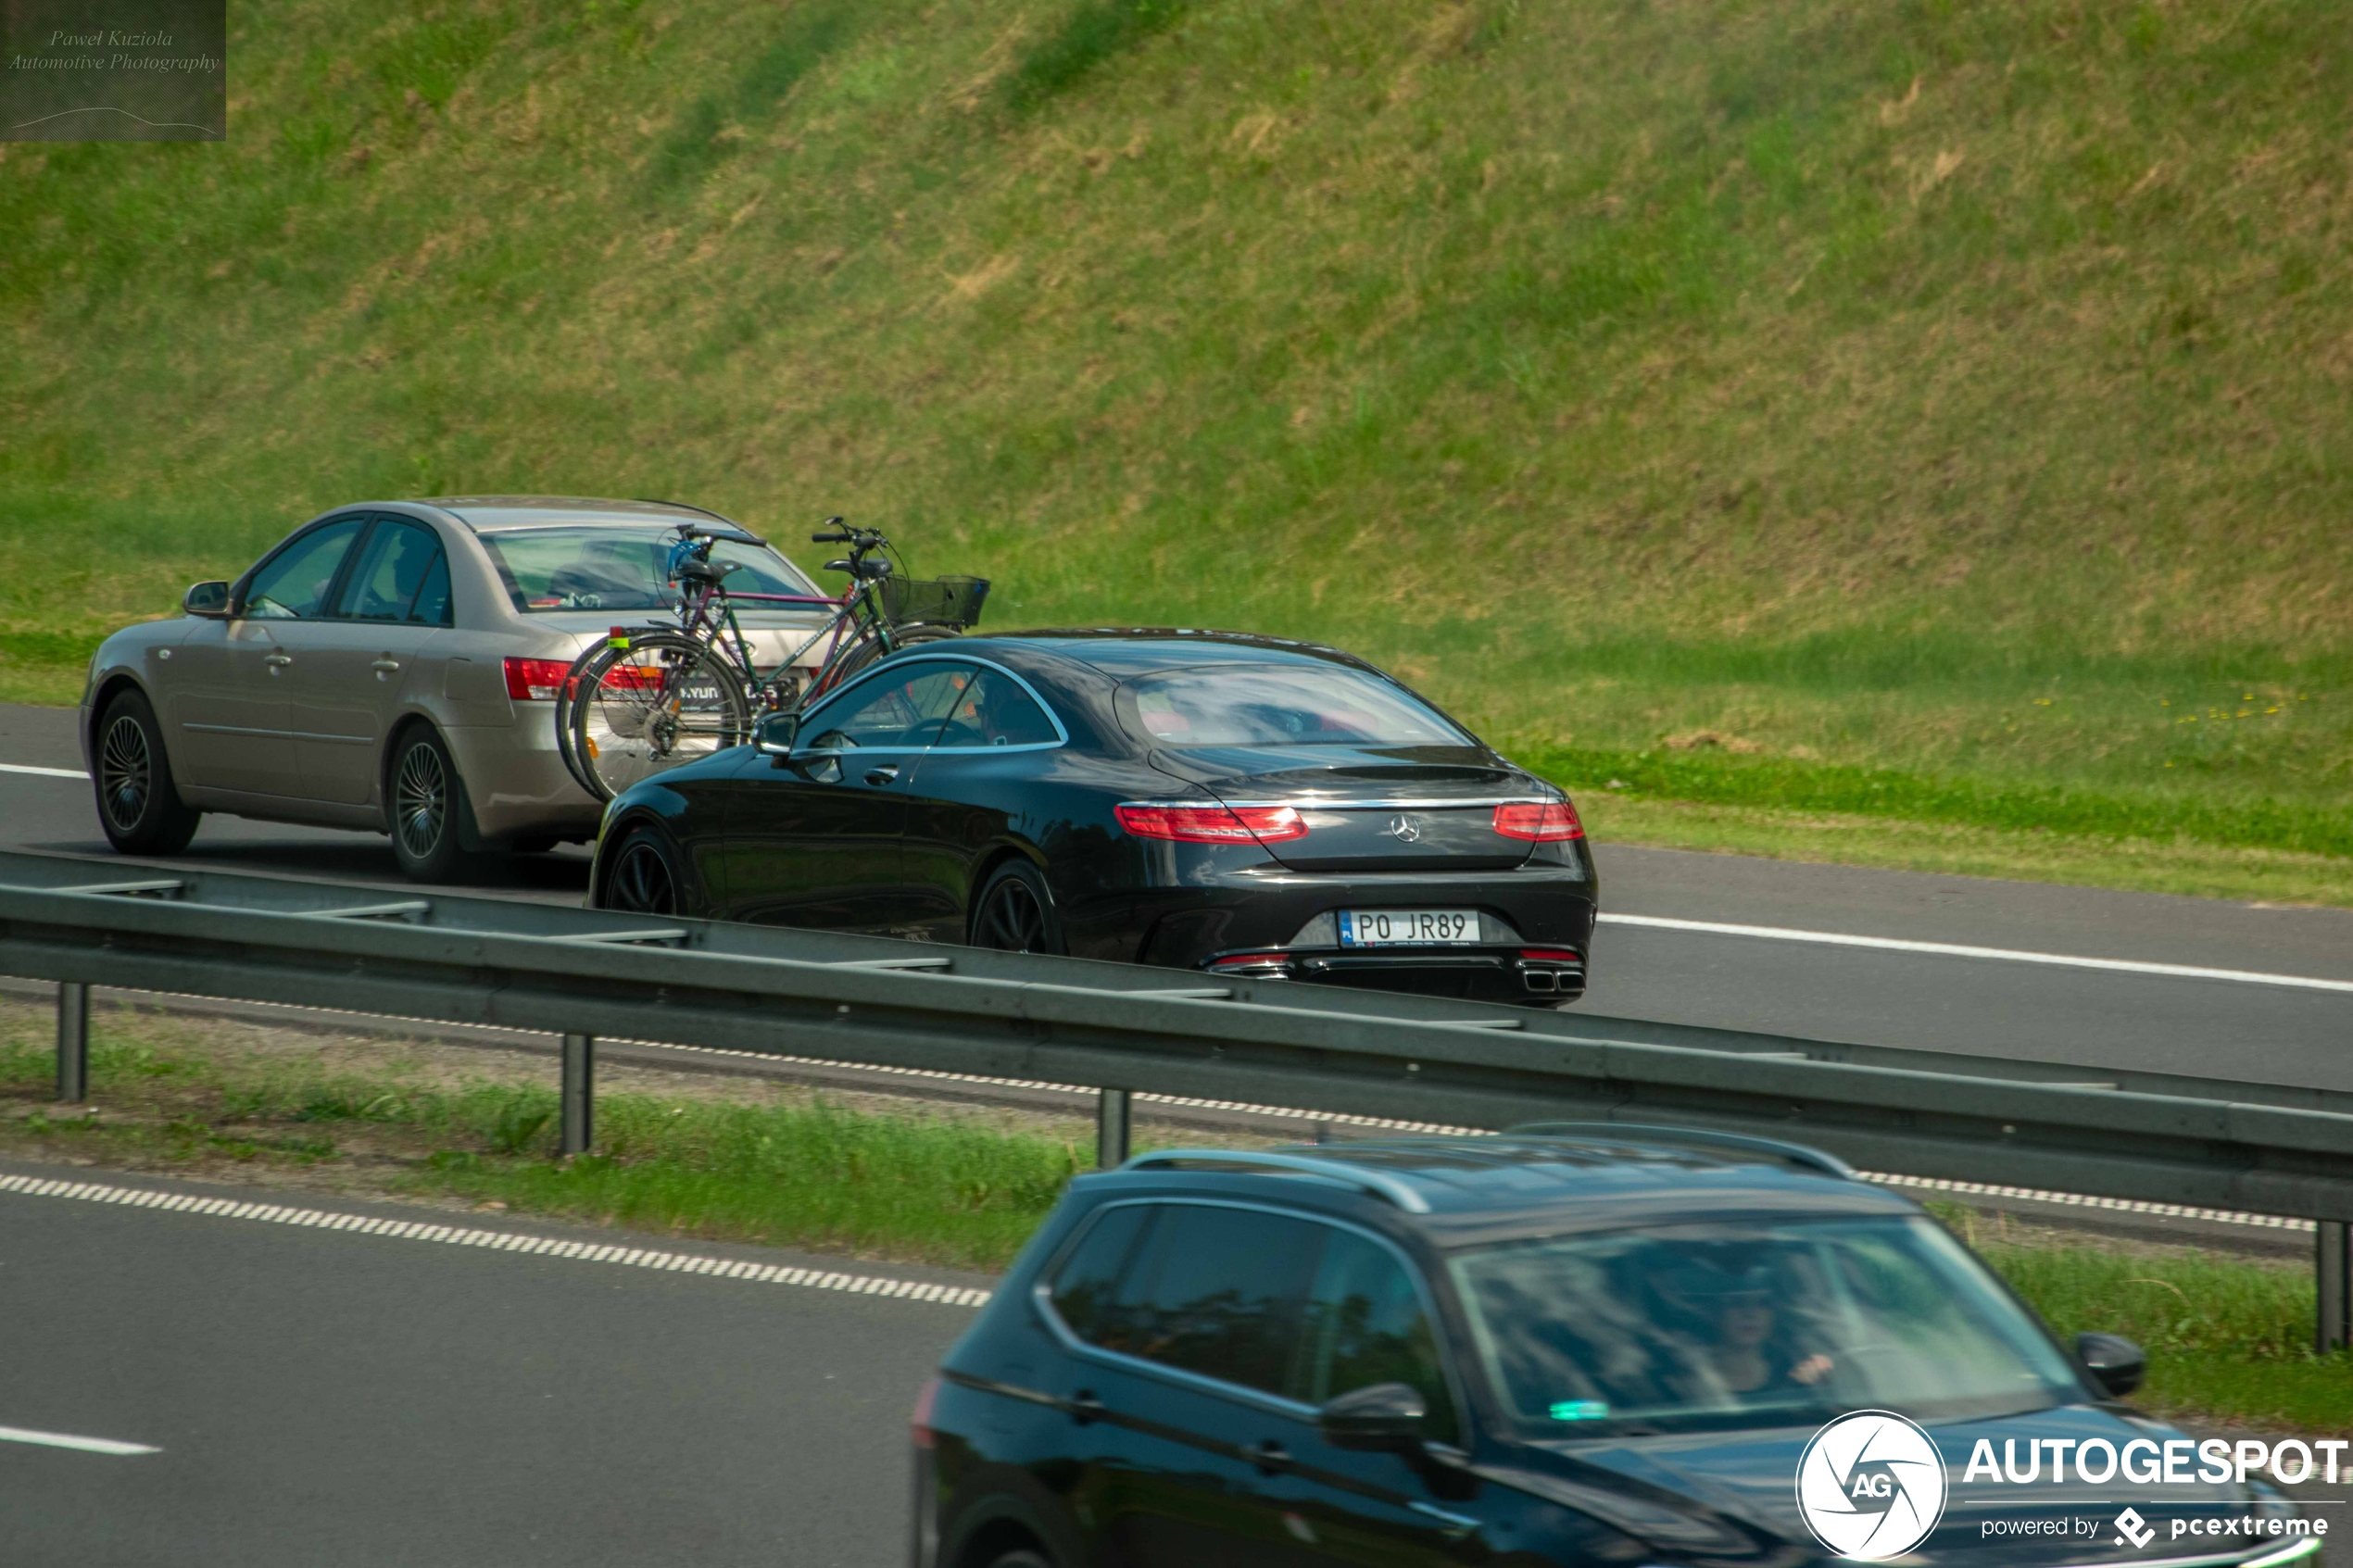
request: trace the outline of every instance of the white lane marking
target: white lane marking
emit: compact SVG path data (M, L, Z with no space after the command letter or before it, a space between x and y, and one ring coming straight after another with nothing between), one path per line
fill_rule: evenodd
M992 1294L986 1289L746 1261L505 1232L452 1226L93 1183L0 1174L0 1193L57 1198L316 1228L689 1273L975 1308L986 1304Z
M135 1455L161 1452L159 1448L103 1438L0 1426L0 1440L74 1449L113 1455Z
M2218 980L2353 994L2353 982L2311 977L2135 960L2125 960L1771 927L1604 912L1596 917L1600 922L1757 938L2178 977Z
M87 771L38 766L0 763L0 772L6 772L87 781L89 777Z

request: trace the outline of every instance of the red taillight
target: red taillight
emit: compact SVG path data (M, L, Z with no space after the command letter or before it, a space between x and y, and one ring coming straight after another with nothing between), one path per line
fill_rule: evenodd
M1304 836L1309 830L1298 810L1290 807L1169 806L1124 804L1115 808L1115 819L1128 834L1139 837L1197 843L1277 842Z
M1536 803L1514 803L1498 805L1493 811L1492 831L1501 836L1533 842L1553 842L1583 837L1581 823L1572 805L1566 801Z
M570 661L513 657L504 659L504 671L508 695L514 700L555 700L569 671Z
M935 1446L937 1435L931 1424L940 1380L936 1374L926 1380L920 1392L911 1417L911 1436L915 1448L928 1449Z
M1552 947L1524 947L1518 950L1521 960L1545 962L1581 963L1581 956L1573 949Z

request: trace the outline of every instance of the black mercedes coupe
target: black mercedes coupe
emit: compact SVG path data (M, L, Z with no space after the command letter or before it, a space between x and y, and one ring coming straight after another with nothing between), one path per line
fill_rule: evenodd
M1338 649L1262 636L1169 630L1073 630L924 644L887 658L808 712L766 719L755 742L655 775L617 797L604 820L589 896L595 907L799 926L1541 1006L1572 1002L1583 993L1598 886L1574 805L1557 788L1514 766L1399 682Z

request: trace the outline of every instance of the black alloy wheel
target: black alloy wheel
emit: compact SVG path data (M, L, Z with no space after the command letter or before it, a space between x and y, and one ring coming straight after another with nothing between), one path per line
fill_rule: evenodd
M675 916L678 912L677 881L666 848L652 828L641 828L632 834L619 850L598 907L610 909L660 916Z
M389 768L389 829L396 858L404 872L414 881L445 884L462 879L478 858L464 849L460 821L467 809L462 782L444 743L433 730L421 728L410 732L402 741Z
M137 691L125 691L109 704L97 728L94 781L101 823L110 843L120 853L170 856L184 849L195 833L201 814L182 802L172 780L159 729L149 701Z
M1044 879L1035 867L1024 860L1013 860L1000 867L988 880L975 902L971 946L1023 953L1059 954L1064 951L1062 934Z

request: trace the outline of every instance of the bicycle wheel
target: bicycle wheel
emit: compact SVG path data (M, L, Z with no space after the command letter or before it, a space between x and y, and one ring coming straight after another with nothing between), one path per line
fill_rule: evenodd
M580 762L573 741L578 694L584 689L594 690L595 681L587 678L591 668L610 657L612 651L607 642L600 640L591 644L574 660L558 688L558 696L553 708L556 747L565 768L582 788L595 794L597 789Z
M752 723L751 704L738 671L709 647L674 633L633 637L627 649L610 649L611 658L585 671L573 701L572 743L574 758L591 793L607 800L646 777L749 741Z
M884 654L879 639L870 634L844 647L832 665L822 671L797 706L803 709L819 697L837 690ZM949 640L959 634L951 629L927 625L912 624L893 628L894 650L922 644Z

